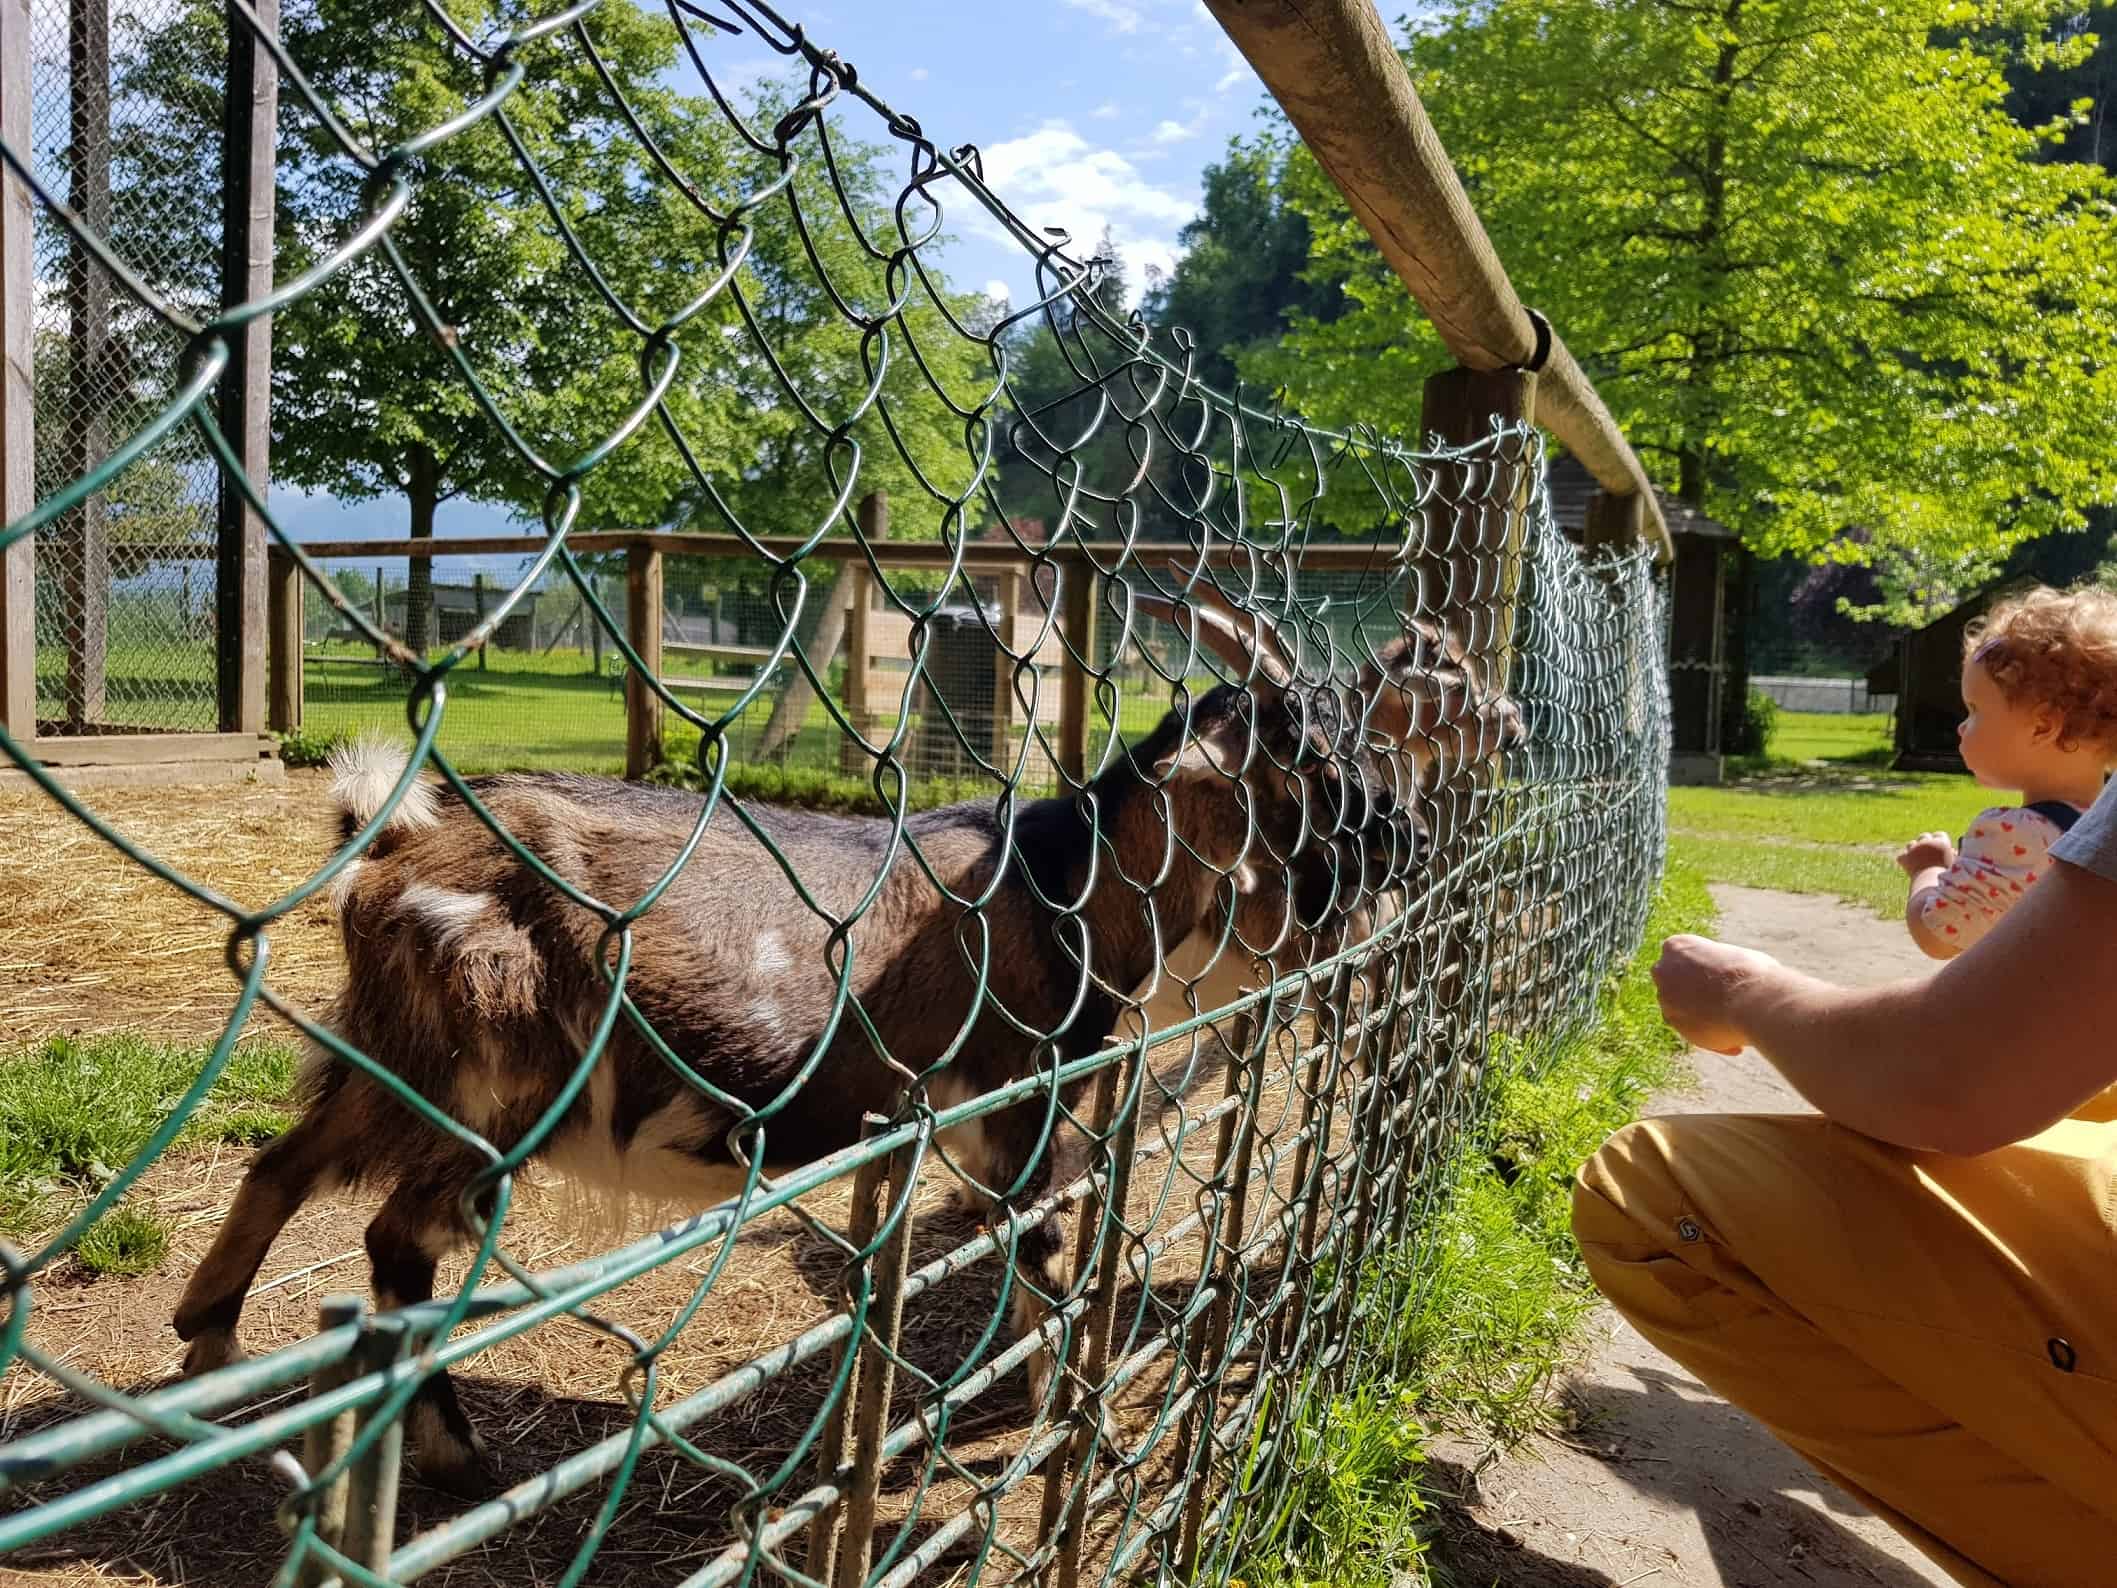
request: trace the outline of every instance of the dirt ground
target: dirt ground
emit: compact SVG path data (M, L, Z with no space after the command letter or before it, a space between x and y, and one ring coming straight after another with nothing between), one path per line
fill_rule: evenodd
M1510 1588L1781 1588L1922 1588L1951 1580L1866 1510L1820 1480L1797 1457L1604 1309L1593 1326L1590 1353L1564 1386L1572 1431L1535 1440L1489 1466L1477 1445L1453 1440L1440 1447L1442 1484L1468 1500L1451 1519L1448 1549L1459 1583ZM1770 952L1790 964L1840 982L1871 983L1932 972L1901 928L1832 899L1716 885L1721 937ZM1657 1100L1650 1112L1806 1112L1808 1106L1752 1053L1737 1059L1694 1051L1697 1085Z

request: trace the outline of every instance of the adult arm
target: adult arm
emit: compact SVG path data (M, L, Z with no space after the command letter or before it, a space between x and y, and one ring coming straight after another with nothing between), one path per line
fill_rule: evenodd
M1695 1045L1732 1053L1753 1046L1821 1113L1853 1130L1908 1147L1972 1156L2033 1135L2117 1080L2117 881L2061 860L1980 940L1929 978L1866 989L1839 988L1792 970L1766 955L1687 935L1668 939L1654 972L1666 1019Z

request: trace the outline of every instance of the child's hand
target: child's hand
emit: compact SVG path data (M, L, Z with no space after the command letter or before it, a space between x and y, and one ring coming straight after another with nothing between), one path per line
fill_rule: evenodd
M1921 872L1930 868L1948 869L1955 864L1956 850L1951 836L1944 832L1926 832L1906 846L1896 855L1896 862L1907 875L1915 877Z

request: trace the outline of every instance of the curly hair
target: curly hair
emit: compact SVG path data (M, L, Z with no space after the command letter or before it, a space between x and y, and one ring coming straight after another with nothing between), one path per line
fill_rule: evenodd
M1982 666L2012 705L2047 707L2059 714L2059 748L2089 747L2102 753L2106 764L2117 764L2117 593L2091 586L2067 592L2041 587L1999 602L1965 628L1964 657Z

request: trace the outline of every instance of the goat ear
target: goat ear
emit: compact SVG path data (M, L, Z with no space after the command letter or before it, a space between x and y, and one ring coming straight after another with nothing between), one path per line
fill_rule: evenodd
M1218 724L1186 731L1181 747L1159 759L1154 769L1157 778L1206 774L1225 779L1239 775L1247 752L1248 727L1237 717Z
M1458 671L1446 658L1440 633L1415 620L1412 631L1386 642L1360 676L1359 689L1371 732L1399 745L1415 735L1431 733L1439 723L1445 690L1450 681L1461 683Z

